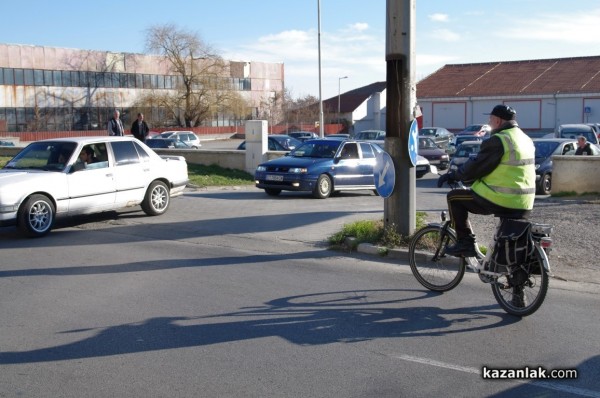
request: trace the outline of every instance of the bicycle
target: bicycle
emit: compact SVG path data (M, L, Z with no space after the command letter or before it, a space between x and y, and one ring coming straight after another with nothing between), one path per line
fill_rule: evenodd
M529 238L533 248L527 253L525 261L511 266L502 265L494 260L493 250L502 222L508 218L495 214L500 220L494 239L484 255L480 247L476 245L477 257L453 257L445 254L445 247L456 243L457 237L446 216L446 211L441 212L441 223L431 223L417 231L413 236L409 245L410 268L416 279L427 289L438 292L445 292L453 289L462 281L467 266L480 276L481 282L490 283L494 297L503 310L512 315L521 317L533 314L543 304L549 285L550 265L547 254L551 250L552 240L550 236L553 226L529 222Z

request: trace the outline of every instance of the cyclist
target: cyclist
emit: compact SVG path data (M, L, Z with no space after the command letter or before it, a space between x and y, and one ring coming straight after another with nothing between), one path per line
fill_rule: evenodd
M476 257L475 238L468 217L468 213L487 215L492 214L500 214L504 217L515 218L527 218L532 210L535 197L535 149L532 141L519 127L516 120L516 111L507 105L496 105L490 114L489 124L492 128L491 137L483 142L479 152L475 158L471 158L456 171L451 171L439 177L438 187L442 186L444 182L461 181L471 185L471 189L453 189L446 195L452 224L457 234L457 243L446 248L446 254L458 257Z

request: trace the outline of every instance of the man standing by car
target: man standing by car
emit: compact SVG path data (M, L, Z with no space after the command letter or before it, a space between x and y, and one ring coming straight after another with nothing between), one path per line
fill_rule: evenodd
M505 105L496 105L490 114L489 123L492 129L490 138L482 142L480 150L476 157L468 160L456 170L443 175L438 180L438 187L450 180L473 182L470 189L453 189L446 195L451 219L457 235L457 244L447 247L446 254L459 257L476 257L475 238L468 217L469 212L482 215L499 214L511 218L526 218L533 208L536 188L535 183L535 148L531 139L517 126L515 109Z
M115 110L113 116L114 117L110 119L108 123L108 128L107 128L109 137L110 136L123 136L124 134L124 130L123 125L120 118L120 112L117 110Z
M149 128L147 124L144 120L144 116L142 113L138 113L137 120L133 122L131 129L133 136L142 142L145 142L147 136L149 132Z
M577 139L577 146L578 146L576 150L575 155L593 155L591 147L589 142L587 142L587 138L584 136L579 136Z

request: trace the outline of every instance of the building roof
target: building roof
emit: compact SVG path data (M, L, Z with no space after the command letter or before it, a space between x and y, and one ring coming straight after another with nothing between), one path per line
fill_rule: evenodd
M341 113L350 113L357 109L361 104L374 94L385 90L387 82L383 81L374 83L340 94L339 98L340 110ZM338 96L335 96L323 101L324 108L332 110L338 110Z
M560 93L600 93L600 56L587 57L544 59L519 61L497 62L446 65L417 83L417 97L421 99L431 97L448 97L538 95Z

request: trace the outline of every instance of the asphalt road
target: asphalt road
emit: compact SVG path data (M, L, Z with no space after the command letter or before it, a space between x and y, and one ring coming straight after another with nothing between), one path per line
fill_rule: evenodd
M139 209L76 219L62 224L46 238L32 240L15 237L13 228L0 228L0 397L88 397L111 396L146 397L368 397L495 396L600 397L600 342L597 337L600 308L598 295L579 290L577 284L553 281L546 302L536 314L520 320L505 314L497 305L488 287L469 274L457 289L442 295L426 291L414 280L405 262L363 254L330 251L322 244L325 238L351 220L381 217L383 199L366 192L345 194L321 201L304 194L284 194L273 199L257 189L241 189L188 191L183 197L174 199L166 215L146 218ZM515 368L577 369L577 380L483 380L482 367ZM444 195L431 193L419 200L419 209L436 209L444 206Z

